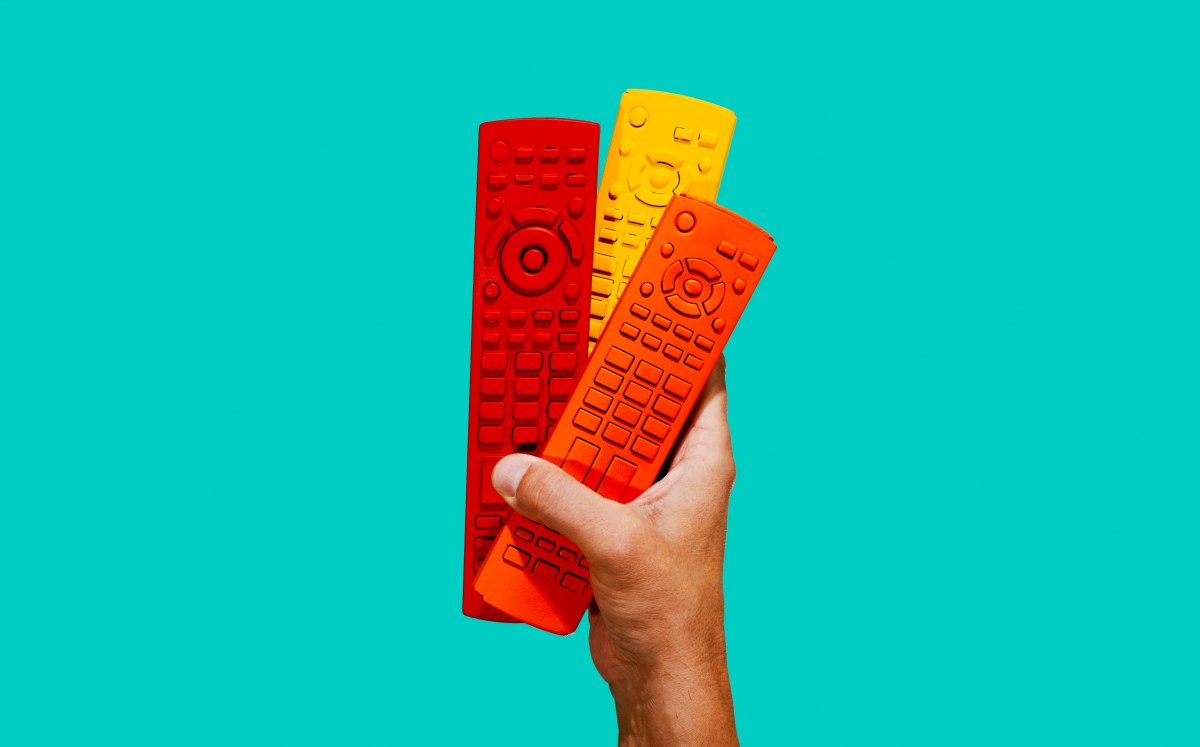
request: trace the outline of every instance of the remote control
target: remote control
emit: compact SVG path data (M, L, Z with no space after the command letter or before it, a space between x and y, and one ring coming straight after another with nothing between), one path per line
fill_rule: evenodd
M590 280L593 246L583 238L594 225L599 124L563 119L533 118L488 122L480 126L474 266L470 401L467 456L466 519L463 564L463 612L467 616L496 621L515 621L485 604L471 582L509 510L492 488L491 474L494 464L509 452L537 452L562 411L586 359L587 284Z
M674 195L685 194L715 202L736 121L734 112L704 101L671 93L643 90L627 90L622 97L604 169L598 202L589 332L590 346L594 344L633 272L662 213Z
M548 440L541 455L601 495L625 504L652 486L776 248L771 238L758 227L717 205L691 197L674 197L630 281L630 291L621 298L566 406L564 417ZM554 633L568 634L577 626L591 598L587 560L569 539L512 511L475 579L475 588L489 604L522 621Z

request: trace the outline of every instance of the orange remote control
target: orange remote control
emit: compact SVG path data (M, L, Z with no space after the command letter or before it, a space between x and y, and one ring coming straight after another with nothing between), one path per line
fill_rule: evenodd
M607 499L628 503L653 485L724 347L776 248L770 236L753 224L715 204L685 195L672 199L571 394L562 417L540 454ZM486 603L517 619L553 633L568 634L576 629L592 597L586 560L571 540L512 511L491 547L473 585Z

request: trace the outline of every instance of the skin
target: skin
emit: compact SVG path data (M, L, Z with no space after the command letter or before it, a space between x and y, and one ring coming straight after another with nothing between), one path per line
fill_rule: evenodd
M529 455L512 455L500 461L493 473L493 485L513 508L530 519L552 526L575 542L588 557L595 598L589 613L591 654L597 670L610 687L616 706L621 745L737 745L726 656L722 578L729 496L736 475L727 417L725 362L723 357L713 372L680 439L666 476L635 500L624 505L602 498L550 463Z

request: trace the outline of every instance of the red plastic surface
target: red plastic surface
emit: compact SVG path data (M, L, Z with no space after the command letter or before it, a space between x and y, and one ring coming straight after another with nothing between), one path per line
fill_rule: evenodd
M603 496L625 504L651 487L776 248L770 236L756 226L715 204L679 195L672 200L593 351L578 384L566 404L564 416L540 454ZM512 512L503 527L476 578L475 586L487 603L520 620L551 632L565 635L575 630L592 596L586 559L566 537Z
M480 127L472 325L470 405L467 454L466 518L463 557L463 613L480 619L513 622L513 618L486 605L471 583L509 510L492 488L491 469L504 454L539 451L560 414L586 359L588 307L593 255L591 236L595 218L596 186L600 127L595 123L562 119L532 118L483 123Z

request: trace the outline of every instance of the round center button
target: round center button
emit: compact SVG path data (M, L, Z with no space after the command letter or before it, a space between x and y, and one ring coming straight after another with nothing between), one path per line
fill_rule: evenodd
M703 289L703 284L698 279L690 278L683 282L683 290L688 296L695 297L701 293Z
M678 214L675 220L675 224L680 231L685 233L691 231L695 225L695 216L690 212L685 211Z
M537 273L546 263L546 255L544 250L540 246L532 245L526 247L522 250L520 259L521 265L528 273Z
M566 268L568 251L557 232L540 225L524 225L506 239L500 250L500 268L505 280L514 290L526 295L538 295L554 287Z

